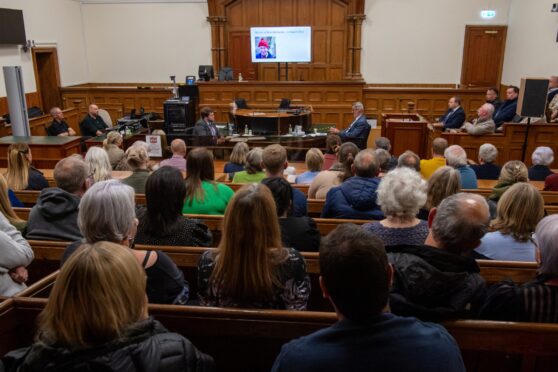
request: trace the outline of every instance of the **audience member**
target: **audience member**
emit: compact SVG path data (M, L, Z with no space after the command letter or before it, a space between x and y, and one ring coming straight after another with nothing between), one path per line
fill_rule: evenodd
M293 248L282 248L280 230L275 205L269 188L260 184L250 184L244 186L236 192L224 217L222 238L217 250L210 250L203 253L198 264L198 279L200 304L204 306L287 309L292 310L305 310L310 292L310 281L306 271L305 261L299 252Z
M146 208L141 209L138 213L139 223L134 243L149 245L178 246L210 246L213 237L207 226L200 221L185 217L182 213L186 192L186 186L181 173L176 167L164 166L151 174L146 183Z
M235 192L228 186L214 181L214 161L212 153L204 148L195 148L188 153L187 160L187 173L185 181L186 185L186 196L182 212L186 214L197 214L220 215L224 214L226 207Z
M558 191L558 173L554 173L554 174L548 176L545 180L544 187L544 191Z
M150 172L148 168L149 162L149 156L145 146L135 145L127 149L125 155L126 162L132 171L132 175L126 178L122 179L122 183L130 186L134 189L135 193L141 194L145 194L145 185Z
M184 140L180 139L174 139L171 143L171 147L172 157L164 160L160 162L160 167L168 166L173 167L179 170L179 171L186 172L186 162L185 158L187 150Z
M407 150L399 156L398 161L398 167L406 167L415 170L416 172L420 172L420 157L416 154L413 152L409 150Z
M190 341L178 334L168 332L161 323L149 317L145 294L146 276L131 251L109 242L99 242L92 245L84 244L62 268L53 288L46 306L39 318L39 329L36 342L25 352L18 352L11 370L45 371L64 370L104 371L113 370L129 371L140 370L175 370L188 371L192 369L212 369L214 364L212 358L198 351Z
M320 149L316 148L310 148L307 152L305 158L305 163L308 170L296 177L295 182L297 184L310 184L313 180L322 170L323 165L324 161L324 156Z
M317 175L309 186L308 195L308 199L316 199L325 200L327 194L331 188L340 184L353 175L351 167L355 158L359 151L358 147L350 142L348 142L341 145L337 154L339 160L328 170L322 171Z
M558 95L554 95L554 97L550 102L547 107L548 116L547 118L548 122L553 123L554 123L558 122Z
M466 371L456 342L442 326L390 314L388 308L388 295L394 271L389 264L381 241L370 233L348 223L338 227L324 239L320 252L320 285L324 297L331 302L338 316L338 322L329 327L285 344L275 362L272 371L354 371L367 370L390 371Z
M477 178L475 173L472 169L467 163L467 156L465 150L461 146L457 145L452 145L445 150L444 155L446 159L448 165L458 170L460 174L461 189L478 189Z
M376 149L375 152L379 167L379 171L378 176L379 178L383 178L388 172L388 168L390 163L391 157L391 156L388 151L387 151L383 149Z
M536 259L540 266L535 279L519 286L508 280L494 286L490 289L488 298L481 312L481 317L485 319L549 323L558 323L558 314L556 307L558 296L558 250L558 215L551 215L542 219L537 226L535 231L536 243Z
M250 150L246 142L239 142L235 144L235 145L230 156L229 162L225 164L224 169L224 173L228 173L228 179L231 180L233 179L236 172L244 171L246 162L247 155Z
M70 244L65 250L61 263L63 268L65 263L83 243L94 244L101 241L117 243L125 250L132 246L136 234L138 223L135 213L134 191L131 187L115 180L107 180L95 184L83 195L80 205L78 216L78 224L84 239ZM147 276L146 291L149 303L168 304L186 304L189 297L189 285L184 279L183 274L168 255L161 251L149 251L130 249L136 259L145 270Z
M466 132L472 135L477 136L494 133L496 128L495 123L493 119L494 111L494 106L488 103L485 103L477 110L478 118L471 123L467 122L461 127L461 132Z
M70 127L64 119L64 114L62 110L58 107L53 107L50 111L50 115L52 116L53 120L50 125L46 129L48 136L75 136L76 132Z
M516 115L518 99L519 92L519 88L515 86L509 86L506 91L506 99L499 109L494 114L494 123L498 129L503 123L512 122L512 121Z
M520 161L515 160L513 161L509 161L505 163L501 170L499 179L495 186L493 187L492 192L489 196L488 199L496 203L498 203L499 200L504 193L506 191L514 184L518 182L529 182L528 174L528 170L524 163Z
M326 147L327 149L324 155L324 159L323 170L329 170L337 160L337 154L342 143L341 139L338 135L334 134L328 134L326 140Z
M406 246L390 247L388 255L389 260L394 266L396 274L390 298L390 306L393 313L405 316L415 316L423 320L436 320L471 317L476 315L485 298L486 290L485 280L479 274L480 269L475 260L469 256L470 252L478 246L488 227L489 213L486 201L480 196L475 194L459 193L443 200L438 207L430 210L429 221L430 232L423 246Z
M292 206L292 196L293 190L288 181L283 178L270 178L261 182L265 185L271 190L274 199L281 229L281 235L283 246L295 248L299 251L312 251L316 252L319 250L321 235L314 220L310 217L305 216L301 217L288 217L289 210Z
M446 160L444 156L444 152L448 146L448 143L446 139L440 137L433 139L432 144L431 153L432 159L424 159L420 160L420 172L422 176L427 181L437 169L446 165Z
M341 131L336 128L330 128L330 133L337 134L343 142L353 142L361 150L366 149L368 138L371 128L364 113L364 105L360 102L355 102L352 106L352 111L354 118L353 122L349 125L347 129Z
M9 221L2 212L0 215L0 296L10 297L20 292L26 288L25 282L28 280L28 273L26 268L31 262L34 256L33 251L28 242L23 238L21 234Z
M41 172L32 166L32 157L31 150L26 143L14 143L9 146L7 156L7 170L5 175L9 188L16 191L23 190L40 190L49 187L48 182Z
M444 115L440 117L439 122L443 124L444 129L457 129L461 127L465 121L465 112L461 106L461 101L459 97L454 97L449 98L448 105L448 109Z
M375 148L378 149L383 149L389 152L391 151L391 143L389 139L385 137L379 137L375 139ZM398 162L398 158L394 156L392 156L388 167L388 171L395 168L397 166Z
M529 180L534 181L544 181L550 175L554 174L549 167L554 161L554 155L553 151L550 147L542 146L538 146L534 151L531 157L533 165L528 169L528 174Z
M419 211L418 218L424 220L428 220L428 216L431 209L436 207L447 197L458 193L461 189L460 180L460 174L458 170L448 166L444 166L434 172L428 181L427 186L427 195L426 202L423 208Z
M550 103L558 93L558 76L551 76L549 79L549 88L547 96L547 102Z
M486 94L486 103L492 104L496 112L499 109L502 104L502 102L499 97L499 91L496 87L492 87L487 89Z
M121 134L116 131L112 131L107 134L106 138L103 142L103 147L106 151L109 157L109 159L112 169L116 169L117 165L122 161L125 155L123 150L121 148L123 141Z
M112 178L112 167L107 153L102 147L92 146L87 152L84 159L89 168L89 171L93 178L93 182L98 182L110 179Z
M326 218L370 219L380 220L384 217L382 212L377 203L377 189L381 179L377 178L379 167L373 150L362 150L356 155L353 166L351 166L354 176L347 179L339 186L332 188L327 194L321 217Z
M36 204L30 211L26 235L26 239L72 241L83 238L78 225L78 211L81 198L92 183L89 166L76 154L58 161L54 169L54 179L58 187L47 188L41 191Z
M0 173L0 212L8 219L9 223L13 225L19 232L23 232L27 226L27 222L19 217L17 215L13 209L11 203L9 194L9 190L5 178Z
M497 148L493 145L489 143L485 143L479 147L479 152L478 156L479 164L470 165L474 171L478 179L496 180L499 178L501 167L494 163L498 156L498 152Z
M428 233L428 223L415 217L426 201L426 183L416 171L405 167L391 170L381 181L377 192L378 198L377 202L386 218L380 221L366 224L362 227L373 233L382 240L385 246L389 246L405 244L412 245L423 245Z
M539 191L528 183L515 183L502 196L497 206L497 217L491 223L491 231L482 238L480 246L474 251L484 258L505 261L535 261L535 247L532 235L538 223L544 216L544 201Z
M244 170L238 171L234 174L232 181L234 183L258 183L266 177L266 174L263 169L262 159L263 153L263 149L258 147L254 148L247 153L246 158Z
M270 145L265 148L262 154L262 163L266 173L266 177L269 178L276 177L283 178L283 171L288 168L287 151L283 146L276 144ZM307 199L305 194L301 191L297 189L293 189L292 207L290 211L289 215L295 217L307 216Z
M103 135L105 131L108 126L107 125L99 114L99 107L95 104L90 104L88 108L88 113L85 117L80 124L81 135L85 137L94 137Z

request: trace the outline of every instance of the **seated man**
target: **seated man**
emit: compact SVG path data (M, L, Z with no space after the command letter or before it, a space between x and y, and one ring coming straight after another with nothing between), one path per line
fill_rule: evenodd
M480 146L478 156L479 164L470 165L476 175L477 179L482 179L497 180L500 175L501 167L493 163L498 156L498 152L497 148L493 145L489 143L486 143Z
M513 120L516 115L518 100L519 88L515 86L510 86L506 91L506 99L499 109L494 114L494 121L497 128L499 128L502 124L514 121Z
M465 371L459 348L454 340L441 325L421 322L414 318L404 318L389 313L388 300L389 288L393 279L393 267L388 263L382 242L371 233L352 224L345 224L338 227L324 239L320 249L320 285L324 297L331 302L337 314L338 323L304 337L291 341L283 346L271 371L373 371Z
M78 156L74 155L58 161L54 169L54 178L58 187L47 188L42 190L35 206L31 209L28 221L26 239L73 241L80 240L82 236L77 221L79 203L81 198L91 183L89 177L90 173L89 166Z
M287 151L283 146L276 144L273 145L270 145L264 148L262 155L262 166L265 170L266 178L279 177L284 178L283 171L288 168ZM288 214L289 216L296 217L307 216L307 200L305 194L300 190L293 188L292 203L292 207Z
M368 136L370 132L370 127L364 114L364 108L362 102L355 102L352 107L353 115L355 119L349 126L347 129L341 131L336 128L331 128L329 133L338 134L343 141L344 142L352 142L356 144L361 150L366 149L367 145Z
M461 146L457 145L453 145L448 147L444 153L446 159L447 165L456 169L460 172L461 189L477 189L478 187L476 174L468 164L467 161L467 155L465 151Z
M479 195L467 193L458 193L444 199L437 208L431 209L428 219L430 231L424 245L389 246L388 259L394 265L396 274L390 297L391 310L395 314L405 316L415 316L423 320L439 321L444 319L476 316L486 296L486 283L479 273L480 269L476 261L468 254L479 245L488 228L490 215L486 200Z
M438 121L443 124L444 129L455 129L460 128L463 124L465 120L465 112L461 106L461 101L459 97L451 97L448 102L448 109L444 115Z
M186 152L186 146L185 142L181 139L174 139L171 143L171 149L173 156L160 162L160 167L167 166L173 167L183 172L186 172L186 158L185 160Z
M58 107L53 107L50 111L50 113L53 118L51 125L47 128L47 132L49 136L75 136L76 132L71 128L69 126L64 119L64 114L62 110Z
M97 105L91 104L88 109L88 115L84 118L80 124L81 135L85 137L93 137L100 136L105 133L105 131L108 126L99 115L99 109Z
M427 181L431 176L437 169L446 165L446 160L444 156L444 152L448 146L448 143L446 139L440 137L433 139L431 151L432 159L424 159L420 160L420 172L422 176Z
M547 95L547 101L550 105L550 103L554 98L558 92L558 76L551 76L549 79L549 89Z
M200 115L201 117L196 123L193 130L194 142L196 146L212 146L219 145L225 142L225 139L221 136L220 136L218 128L214 124L215 115L213 110L209 107L203 107L200 111Z
M484 103L477 111L479 117L471 123L467 122L460 128L462 132L466 132L472 135L477 136L494 133L495 131L495 123L492 118L494 111L494 106L488 103Z
M420 172L420 161L421 161L419 156L413 152L409 150L406 151L398 157L398 167L406 167L414 170L418 172Z
M354 176L347 179L339 186L331 188L327 193L325 203L321 217L326 218L367 219L380 220L384 218L383 214L376 201L377 197L377 190L380 180L378 176L379 167L374 150L362 150L356 156L352 168Z
M497 88L493 87L487 89L486 94L486 103L491 103L494 107L495 111L497 111L502 104L502 102L499 97L499 92Z
M379 137L375 139L375 148L377 149L381 149L386 150L389 154L391 150L391 143L389 139L385 137ZM386 169L386 171L388 171L397 167L398 163L398 158L392 155L390 155L390 159Z

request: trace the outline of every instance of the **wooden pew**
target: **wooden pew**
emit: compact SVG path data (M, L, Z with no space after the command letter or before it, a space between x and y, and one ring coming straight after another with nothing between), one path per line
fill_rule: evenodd
M309 185L297 184L291 184L292 187L302 192L306 197L308 194ZM228 186L232 188L235 192L243 186L246 184L232 183L224 183Z
M36 203L41 191L35 190L19 190L14 192L17 198L27 207L33 207ZM145 205L146 201L145 194L135 194L135 200L136 204L141 205Z
M200 350L213 356L220 371L269 370L282 345L292 339L306 335L335 323L337 319L334 312L301 312L274 310L254 310L165 305L149 305L149 313L171 331L179 333L191 340ZM443 323L459 345L468 371L492 371L496 370L515 371L553 371L558 362L558 324L519 323L470 320L456 320ZM36 331L36 318L46 304L46 299L17 297L0 303L0 327L3 331L3 336L0 340L0 353L30 345Z

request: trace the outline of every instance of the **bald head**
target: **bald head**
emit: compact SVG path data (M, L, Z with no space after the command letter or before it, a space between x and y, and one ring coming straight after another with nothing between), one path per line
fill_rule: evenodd
M353 165L354 172L356 176L368 178L376 177L378 173L379 169L379 165L376 156L375 152L369 149L360 151L356 156Z
M89 115L93 116L91 117L96 117L98 115L99 109L97 105L95 104L90 104L88 108Z
M173 154L174 155L178 155L185 156L186 154L186 146L185 142L181 139L174 139L171 143L171 150Z

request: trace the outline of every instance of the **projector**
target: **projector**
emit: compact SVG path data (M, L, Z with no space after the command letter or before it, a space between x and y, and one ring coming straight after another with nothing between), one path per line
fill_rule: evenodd
M551 12L558 12L558 3L554 3L552 6Z

